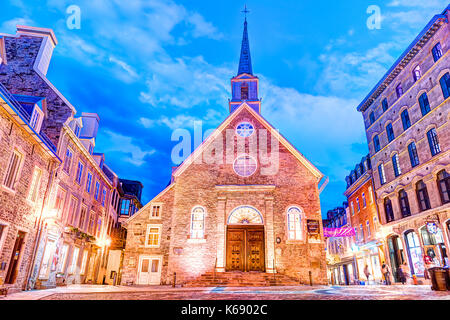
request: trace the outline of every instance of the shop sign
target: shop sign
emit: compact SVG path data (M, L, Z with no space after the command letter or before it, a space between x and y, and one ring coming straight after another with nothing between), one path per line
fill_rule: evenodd
M319 221L317 220L308 219L307 222L307 230L309 235L318 235L320 232L319 225Z
M426 225L428 232L432 234L436 234L438 230L438 227L435 222L430 222L430 221L426 223Z

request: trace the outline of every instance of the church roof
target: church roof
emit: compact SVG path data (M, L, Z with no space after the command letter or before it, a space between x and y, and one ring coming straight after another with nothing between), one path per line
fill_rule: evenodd
M244 26L243 36L242 40L240 58L238 71L238 75L245 73L248 74L253 75L252 70L251 58L250 51L248 35L247 28L247 22L245 19Z

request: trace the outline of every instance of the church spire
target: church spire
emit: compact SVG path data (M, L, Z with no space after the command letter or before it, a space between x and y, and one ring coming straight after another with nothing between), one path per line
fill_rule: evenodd
M249 43L248 36L246 15L249 11L248 12L246 5L245 8L242 12L245 13L245 15L244 28L242 41L240 58L238 71L238 75L245 73L252 75L252 68Z

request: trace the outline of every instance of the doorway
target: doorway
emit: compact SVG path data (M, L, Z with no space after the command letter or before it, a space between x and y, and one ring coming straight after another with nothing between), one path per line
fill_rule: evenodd
M259 225L255 226L249 225L241 225L237 226L228 226L227 230L226 271L254 271L265 272L265 256L264 233L264 226Z
M26 233L21 231L19 231L16 238L8 269L5 279L5 283L9 284L13 284L16 280L18 272L18 266L20 259Z
M161 268L162 256L140 256L139 261L139 266L137 284L144 285L159 285L161 280Z

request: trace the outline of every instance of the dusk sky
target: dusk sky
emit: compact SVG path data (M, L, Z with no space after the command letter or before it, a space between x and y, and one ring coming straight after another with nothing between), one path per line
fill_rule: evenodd
M0 33L15 34L15 24L52 28L58 40L47 75L49 79L76 108L78 117L83 112L96 112L100 117L100 127L95 152L105 153L107 164L122 178L140 180L144 185L142 203L146 203L169 183L172 168L171 151L176 142L171 141L171 134L175 128L193 129L193 121L203 120L203 131L217 127L229 113L230 80L237 72L244 17L241 11L246 3L250 12L247 19L254 75L260 77L261 114L275 127L330 180L321 196L322 214L344 202L345 177L368 151L362 118L356 107L432 17L441 12L449 3L444 0L379 0L303 1L295 0L271 1L266 0L228 1L98 0L2 0L0 16ZM65 11L71 4L81 8L81 29L71 29L65 24L69 14ZM381 29L368 30L366 22L370 15L366 11L371 4L381 9Z

